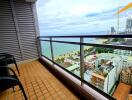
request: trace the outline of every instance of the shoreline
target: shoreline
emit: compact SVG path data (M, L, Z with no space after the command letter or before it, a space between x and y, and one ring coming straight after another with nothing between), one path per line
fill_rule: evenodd
M80 51L76 50L78 51L73 51L68 53L62 54L64 55L60 55L56 57L55 56L55 60L60 59L67 58L78 53ZM108 40L106 39L97 39L98 43L101 44L102 44L106 41ZM94 46L84 46L84 50L88 50Z

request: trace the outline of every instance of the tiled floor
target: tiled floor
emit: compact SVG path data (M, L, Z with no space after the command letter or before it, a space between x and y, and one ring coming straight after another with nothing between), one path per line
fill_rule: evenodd
M78 98L69 90L54 76L44 67L43 66L42 64L37 61L35 61L28 63L19 65L20 77L21 82L23 85L26 92L26 94L29 100L78 100ZM21 91L20 91L18 86L15 87L15 91L14 93L12 88L11 88L1 93L0 94L0 100L23 100L23 95Z

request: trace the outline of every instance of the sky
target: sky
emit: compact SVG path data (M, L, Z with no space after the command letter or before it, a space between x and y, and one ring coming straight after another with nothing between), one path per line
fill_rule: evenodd
M39 24L40 34L42 36L53 35L51 36L58 35L75 35L101 34L105 34L109 33L111 26L114 26L116 30L117 28L117 16L114 14L117 12L118 8L121 8L131 2L131 0L38 0L37 3L37 11ZM132 12L132 9L129 9L129 10L119 15L120 17L120 21L119 19L120 25L119 24L120 30L124 30L125 27L126 17L129 15L127 14Z

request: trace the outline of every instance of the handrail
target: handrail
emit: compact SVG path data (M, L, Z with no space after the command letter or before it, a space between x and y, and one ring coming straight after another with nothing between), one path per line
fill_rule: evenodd
M37 38L78 38L82 37L87 38L132 38L132 34L124 34L126 35L122 34L119 34L115 35L67 35L63 36L65 35L55 36L41 36Z
M46 40L40 39L38 40L43 41L54 42L61 43L74 44L79 45L92 46L100 47L111 48L117 49L128 50L132 50L132 46L130 45L120 45L110 44L106 44L92 43L87 43L83 42L85 43L76 42L72 42L59 40Z

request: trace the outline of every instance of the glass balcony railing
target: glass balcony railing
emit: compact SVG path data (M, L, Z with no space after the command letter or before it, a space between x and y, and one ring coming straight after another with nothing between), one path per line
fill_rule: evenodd
M58 64L60 65L67 70L71 72L80 77L80 70L79 72L80 68L80 46L78 45L73 44L59 43L53 42L54 61ZM75 72L74 70L76 69L79 70Z
M47 58L52 59L51 54L50 42L46 41L41 41L41 44L40 42L42 49L41 47L41 51L42 55L46 56ZM43 47L44 47L44 48L43 49Z
M76 77L76 78L81 79L82 84L81 85L84 83L93 87L97 91L101 93L105 93L106 97L109 95L110 98L118 85L119 82L124 82L125 84L132 85L131 78L129 78L122 74L123 73L130 74L131 76L132 72L132 47L131 45L132 35L90 35L88 36L51 36L39 37L40 42L41 46L41 52L43 56L47 58L51 61L58 65L65 70Z

